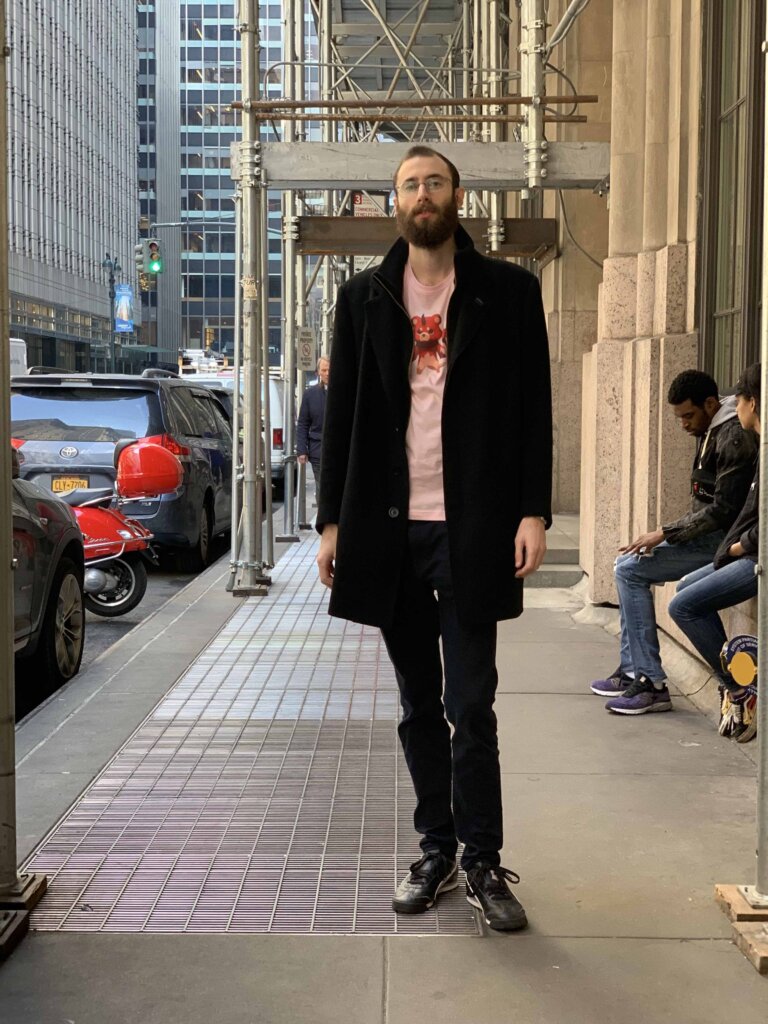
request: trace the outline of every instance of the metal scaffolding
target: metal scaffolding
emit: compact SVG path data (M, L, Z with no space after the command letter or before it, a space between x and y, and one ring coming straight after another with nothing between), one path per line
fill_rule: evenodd
M252 72L259 58L245 49L259 45L253 0L240 0L240 27L243 50L243 137L236 172L243 194L242 271L246 441L243 452L243 498L239 529L233 530L232 591L239 595L269 583L264 571L274 562L270 544L263 555L256 513L268 474L268 445L261 445L259 394L268 395L268 369L257 334L266 330L266 316L254 316L251 304L267 306L266 276L254 293L255 267L266 265L266 216L260 235L249 209L265 210L267 189L281 190L285 485L282 540L295 540L307 523L303 467L296 460L296 403L303 390L306 369L297 362L297 340L306 323L307 304L314 287L321 293L318 355L328 354L336 288L351 272L381 256L395 238L393 223L387 216L355 217L359 207L375 211L376 193L390 194L392 170L410 144L434 144L460 167L467 195L462 212L468 229L487 253L527 259L540 266L557 254L557 222L509 216L521 208L519 200L546 188L593 188L609 174L608 144L548 142L545 132L549 123L576 123L587 120L579 105L597 101L596 96L546 94L550 49L564 38L588 0L573 0L548 42L544 0L283 0L283 60L268 70L282 75L282 97L268 97ZM307 194L322 200L322 216L308 216ZM264 408L264 434L270 436L269 410ZM261 375L262 392L253 382Z

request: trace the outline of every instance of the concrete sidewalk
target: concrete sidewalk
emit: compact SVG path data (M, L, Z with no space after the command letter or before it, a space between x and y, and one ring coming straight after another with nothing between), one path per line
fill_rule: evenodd
M598 1024L715 1024L733 1016L741 1024L764 1024L768 1016L768 985L730 943L730 925L713 900L714 883L753 881L755 768L741 747L720 738L709 720L682 696L675 698L675 713L634 718L608 715L587 682L616 664L616 642L602 629L571 618L581 602L570 590L529 590L524 617L500 626L498 710L507 836L502 862L522 875L519 894L532 924L519 934L446 935L132 934L33 932L0 970L0 1020L5 1024L46 1024L57 1021L163 1024L210 1022L412 1024L437 1016L446 1024ZM33 849L185 670L201 663L217 633L245 604L222 594L223 567L213 567L149 623L129 662L124 644L19 730L19 807L24 854Z

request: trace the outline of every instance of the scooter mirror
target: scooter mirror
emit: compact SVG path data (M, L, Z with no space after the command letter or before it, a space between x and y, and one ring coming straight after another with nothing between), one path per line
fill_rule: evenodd
M167 449L154 443L137 442L120 448L117 458L117 492L123 498L134 499L146 496L173 492L181 485L183 477L183 468L178 458Z

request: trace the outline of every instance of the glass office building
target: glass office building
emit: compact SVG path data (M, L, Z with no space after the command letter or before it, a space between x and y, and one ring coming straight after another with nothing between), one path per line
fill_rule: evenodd
M229 355L233 352L235 300L235 184L230 176L230 145L241 138L240 114L229 107L240 95L240 39L236 24L237 6L234 2L203 3L181 0L180 74L181 160L181 219L186 223L182 235L182 335L184 348L209 348ZM269 193L269 307L270 363L278 365L281 358L281 238L280 193ZM282 26L281 4L260 4L261 66L269 94L281 95ZM308 77L316 84L316 72Z
M28 362L81 370L109 366L111 339L111 310L105 256L117 257L122 269L116 283L136 285L133 256L137 217L136 186L136 91L135 0L116 0L108 5L98 0L82 0L78 3L42 3L37 0L10 0L6 5L6 33L9 50L7 95L8 241L11 334L26 340ZM124 335L126 346L136 336Z
M153 0L137 3L137 15L139 58L137 88L138 131L138 173L140 220L136 237L155 237L160 242L164 266L162 274L145 276L146 290L141 290L142 323L140 336L142 364L176 366L182 339L181 300L182 293L180 224L181 216L178 83L179 79L180 37L179 0Z

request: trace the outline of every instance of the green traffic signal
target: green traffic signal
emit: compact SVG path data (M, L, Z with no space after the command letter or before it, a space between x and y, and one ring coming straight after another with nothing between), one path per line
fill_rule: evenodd
M147 243L148 252L147 267L148 272L154 274L161 273L164 268L163 258L159 242L151 238Z

